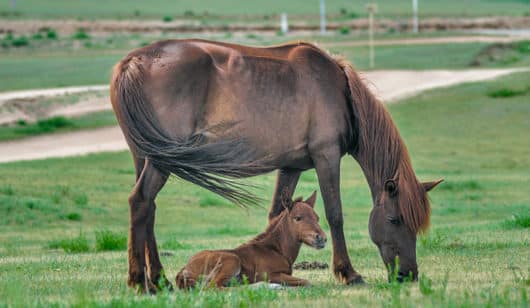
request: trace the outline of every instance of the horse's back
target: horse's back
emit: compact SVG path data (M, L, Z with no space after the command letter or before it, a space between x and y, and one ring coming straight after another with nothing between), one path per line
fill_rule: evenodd
M140 62L145 69L142 87L148 102L152 105L159 124L168 136L183 139L198 132L212 139L241 137L254 144L257 155L274 154L278 162L295 163L297 167L304 169L310 167L307 150L308 140L315 136L312 130L331 132L323 139L336 138L332 136L347 131L349 124L343 120L347 119L348 108L344 93L345 79L337 64L328 54L311 44L300 42L263 48L200 40L170 40L158 42L131 52L126 59Z

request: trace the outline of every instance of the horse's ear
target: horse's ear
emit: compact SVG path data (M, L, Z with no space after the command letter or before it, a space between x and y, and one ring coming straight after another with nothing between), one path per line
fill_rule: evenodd
M307 204L309 204L313 209L316 202L317 195L317 191L315 190L311 196L303 202Z
M439 180L427 182L422 182L422 185L425 191L427 192L431 190L439 184L445 180L443 179L439 179Z

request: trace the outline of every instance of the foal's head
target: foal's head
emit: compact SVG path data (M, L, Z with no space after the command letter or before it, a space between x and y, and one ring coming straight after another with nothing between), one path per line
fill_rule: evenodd
M314 210L314 206L316 201L316 191L306 200L304 202L302 198L298 198L293 201L289 199L288 200L284 199L282 203L285 208L287 217L287 223L290 234L294 235L296 239L312 247L319 249L324 248L327 239L325 234L319 225L319 218Z

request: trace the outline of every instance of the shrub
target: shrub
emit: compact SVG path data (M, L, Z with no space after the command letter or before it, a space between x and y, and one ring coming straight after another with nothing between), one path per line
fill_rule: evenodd
M82 215L78 213L74 212L70 213L66 215L66 219L73 221L81 221L82 217Z
M61 116L56 116L58 117L54 117L37 121L37 122L31 125L24 125L19 128L20 132L23 133L35 134L53 131L57 129L67 127L72 127L76 125L73 122Z
M495 90L488 93L488 96L494 98L505 98L517 96L524 95L529 91L530 91L530 88L525 90L516 89L508 88L500 88L502 89Z
M184 11L183 15L187 17L191 17L195 16L195 13L191 10L188 10Z
M127 240L126 236L107 230L101 231L96 231L95 235L96 241L96 251L107 251L122 250L126 249L127 245Z
M16 47L20 47L29 45L29 40L25 36L21 36L17 38L16 38L11 41L12 46Z
M50 241L47 248L54 249L62 249L68 253L72 253L89 252L89 244L87 239L82 232L78 237L69 239L56 240Z
M530 53L530 40L525 40L527 41L521 41L517 43L516 48L520 53Z
M73 38L76 39L80 40L89 39L90 37L90 36L86 31L85 29L81 28L79 28L75 34L74 32Z
M171 22L173 19L173 17L168 15L166 16L164 16L163 19L164 22Z
M48 29L46 33L46 38L51 39L57 39L58 37L58 36L55 30L51 29Z
M32 36L32 39L39 40L44 38L43 34L40 32L36 32L38 33L34 33Z
M343 35L346 35L350 33L350 28L346 26L342 26L339 30L339 33Z

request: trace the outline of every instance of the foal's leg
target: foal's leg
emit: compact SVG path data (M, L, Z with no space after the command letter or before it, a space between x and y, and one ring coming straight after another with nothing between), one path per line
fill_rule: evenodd
M129 259L128 286L136 287L141 291L146 291L146 287L153 291L155 289L150 285L146 286L145 268L146 264L146 242L148 239L148 234L147 229L151 212L154 205L154 199L167 180L167 175L160 172L146 159L144 165L139 175L135 186L129 198L130 212L130 224L128 249ZM139 162L134 160L137 167Z
M274 274L270 274L269 281L269 282L274 283L278 283L283 285L292 286L308 286L309 284L310 283L306 280L301 278L297 278L287 274L283 273L272 273Z
M301 173L301 171L296 169L291 169L285 168L283 169L279 169L278 172L275 190L272 201L271 208L269 214L269 220L270 220L280 214L283 210L282 202L282 198L287 198L291 199L293 193L295 189Z
M343 219L340 192L340 150L338 149L326 149L312 156L314 162L325 207L325 212L330 228L333 246L333 270L336 277L339 281L349 284L359 283L363 282L361 275L356 272L351 265L346 246L343 229Z

